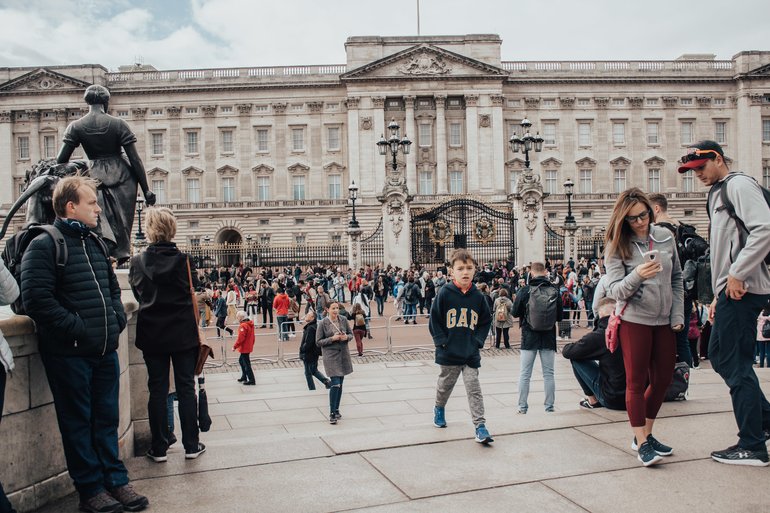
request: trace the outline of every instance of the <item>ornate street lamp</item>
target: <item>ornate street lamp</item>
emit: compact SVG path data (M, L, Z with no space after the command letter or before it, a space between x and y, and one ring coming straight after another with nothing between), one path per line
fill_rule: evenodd
M349 194L349 198L352 203L352 218L349 224L349 228L353 228L355 229L359 228L359 224L356 218L355 207L355 201L356 203L359 188L353 180L348 188Z
M400 148L404 155L408 155L409 154L412 141L408 139L405 134L401 139L399 133L400 127L396 121L393 118L387 127L390 132L390 137L386 140L382 134L381 139L377 143L379 154L385 156L389 150L392 157L391 167L393 171L397 171L397 154Z
M520 125L522 129L521 137L517 134L512 135L509 141L511 149L514 153L522 152L525 157L525 170L530 168L529 152L534 149L535 152L541 152L544 139L537 132L536 136L532 136L529 129L531 128L532 124L525 116Z
M137 196L136 204L137 220L137 231L135 235L135 245L138 247L145 245L145 236L142 230L142 214L144 207L145 200L141 196Z
M573 230L577 227L575 218L572 213L571 198L573 194L574 184L569 177L563 184L568 201L568 213L565 219L565 227L568 227Z

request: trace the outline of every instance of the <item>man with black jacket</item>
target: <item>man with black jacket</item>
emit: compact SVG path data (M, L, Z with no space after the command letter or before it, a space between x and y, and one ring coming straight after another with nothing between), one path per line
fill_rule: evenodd
M626 380L623 359L620 347L613 354L606 348L605 337L605 331L611 314L615 307L615 301L610 298L605 298L600 301L598 306L599 316L595 329L582 337L578 342L566 344L562 351L563 356L570 361L576 378L586 396L579 404L584 407L590 409L604 407L615 410L625 410L625 396Z
M80 496L80 511L104 513L142 510L149 504L148 500L134 491L118 452L119 400L120 367L117 352L119 335L126 325L126 316L120 299L121 290L103 245L90 230L97 226L100 210L97 202L96 182L89 178L74 176L60 180L53 193L53 207L57 217L53 225L60 230L69 255L64 270L56 269L54 239L47 234L40 235L30 243L22 258L21 289L25 310L37 325L40 353L52 394L69 473Z

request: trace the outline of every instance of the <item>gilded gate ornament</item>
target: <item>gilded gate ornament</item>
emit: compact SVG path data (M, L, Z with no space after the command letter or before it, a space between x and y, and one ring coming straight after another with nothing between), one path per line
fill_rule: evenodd
M453 234L453 229L450 223L443 219L438 219L430 224L430 240L435 243L444 244L452 238Z
M483 217L475 223L475 227L474 234L475 238L480 242L485 244L490 242L495 239L496 231L495 225L492 221L485 217Z

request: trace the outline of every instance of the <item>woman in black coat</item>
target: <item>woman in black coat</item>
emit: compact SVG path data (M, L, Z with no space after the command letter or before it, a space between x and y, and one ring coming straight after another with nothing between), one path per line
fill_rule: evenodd
M299 350L299 357L304 363L305 376L309 390L315 390L314 377L324 384L328 390L332 382L318 370L318 361L321 354L321 349L316 344L316 337L317 325L315 312L311 310L306 315L304 319L305 323L302 339Z
M169 364L173 362L174 378L179 406L179 414L186 459L194 459L205 451L205 446L199 442L194 374L199 349L198 330L188 274L188 256L178 250L172 240L176 233L176 222L172 212L166 208L148 208L145 231L150 244L143 253L131 259L129 278L133 292L139 304L135 344L142 352L147 367L149 396L148 415L152 440L151 447L146 456L156 462L166 461L170 435L168 427L167 400L169 389ZM191 269L192 285L197 288L197 273Z

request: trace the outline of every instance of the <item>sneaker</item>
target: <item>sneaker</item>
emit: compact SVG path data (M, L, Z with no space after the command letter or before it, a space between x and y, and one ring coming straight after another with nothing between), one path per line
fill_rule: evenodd
M647 438L647 441L651 446L656 453L661 456L669 456L673 454L673 448L659 442L654 436L650 434ZM631 446L632 450L639 450L636 437L634 437L633 441Z
M527 410L525 409L520 408L517 410L517 414L523 414L521 415L527 414Z
M445 418L445 407L434 406L434 416L433 423L435 427L441 428L445 428L447 425Z
M247 378L243 377L242 377L238 379L237 378L237 382L242 383L247 381Z
M164 462L166 462L168 459L167 455L164 453L161 454L160 452L156 453L151 449L144 453L146 457L157 463Z
M254 386L257 384L254 382L248 382L248 381L243 383L244 386Z
M657 453L649 442L644 442L639 446L638 451L638 459L645 467L653 465L657 463L662 460L662 456Z
M735 445L724 450L711 452L711 457L716 461L722 463L736 465L759 466L766 466L770 465L767 450L761 451L755 451L744 449L737 445Z
M331 413L329 417L329 423L333 425L336 424L337 424L337 418L334 413Z
M201 443L198 443L198 448L191 450L185 450L185 459L195 459L199 457L202 453L206 451L205 445Z
M479 443L488 444L494 441L484 424L480 424L475 431L475 441Z
M554 407L549 407L544 409L546 413L551 413L555 412L555 411Z
M79 504L79 511L89 513L119 513L124 511L123 505L104 490L96 495L86 500L81 500Z
M110 490L109 491L110 495L122 504L124 511L134 512L137 511L141 511L148 507L149 501L146 497L137 493L131 484L127 484Z
M338 419L341 419L342 417L338 409L337 411L335 411L333 415Z

